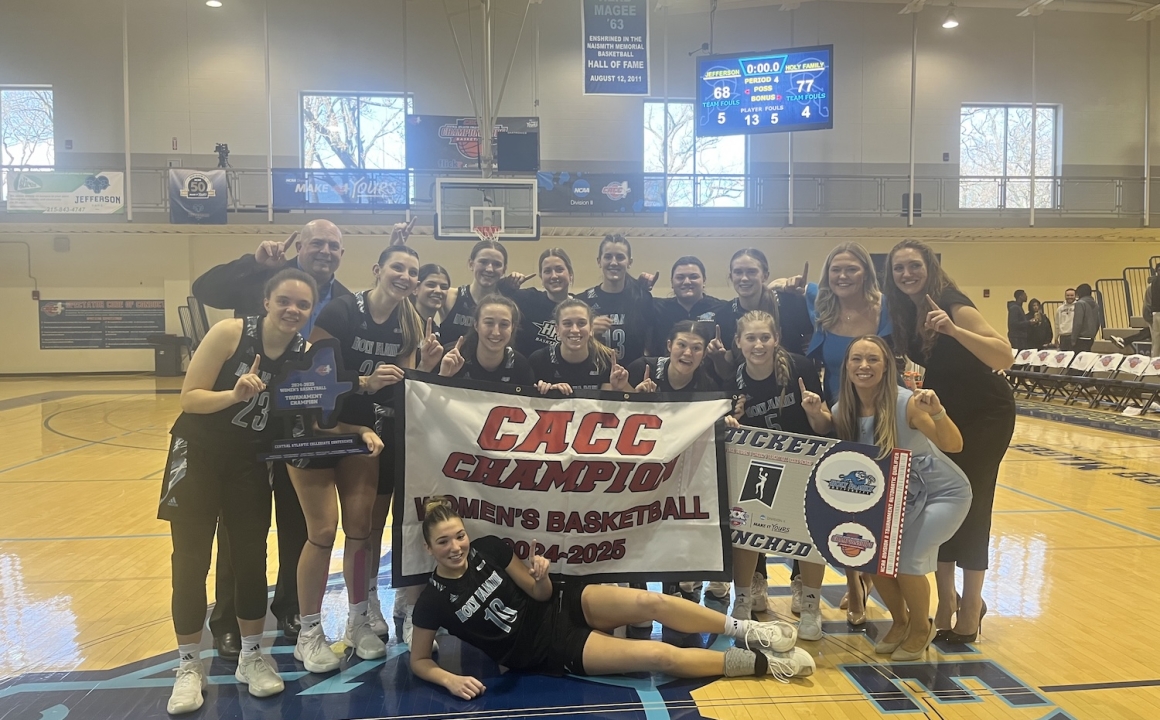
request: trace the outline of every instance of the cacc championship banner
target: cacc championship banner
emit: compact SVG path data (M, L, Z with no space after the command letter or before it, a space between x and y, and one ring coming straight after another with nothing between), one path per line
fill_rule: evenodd
M531 386L513 394L496 391L496 385L408 374L397 394L396 453L397 502L395 506L393 572L395 586L422 583L435 564L424 546L421 525L425 500L435 495L449 496L464 520L469 536L495 535L507 541L522 560L536 550L551 562L551 573L602 581L728 579L731 571L722 419L732 403L716 392L681 397L679 402L664 402L665 396L588 392L561 399L541 397Z
M727 429L725 439L732 502L730 512L731 540L736 547L818 563L826 563L896 577L907 493L910 458L908 450L898 449L877 461L878 449L870 445L756 428Z

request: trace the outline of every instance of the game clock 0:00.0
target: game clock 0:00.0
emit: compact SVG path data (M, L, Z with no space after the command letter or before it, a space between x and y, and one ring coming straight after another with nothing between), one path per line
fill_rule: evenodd
M827 45L752 53L710 56L698 58L696 135L712 136L832 129L833 45Z

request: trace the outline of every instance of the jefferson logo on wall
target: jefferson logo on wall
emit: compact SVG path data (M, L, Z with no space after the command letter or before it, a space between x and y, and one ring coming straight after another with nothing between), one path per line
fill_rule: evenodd
M169 200L171 224L226 224L229 195L227 178L225 169L197 170L170 168L169 173Z
M115 214L124 212L124 172L99 172L95 173L46 171L24 172L9 171L8 176L7 212L12 213L66 214Z

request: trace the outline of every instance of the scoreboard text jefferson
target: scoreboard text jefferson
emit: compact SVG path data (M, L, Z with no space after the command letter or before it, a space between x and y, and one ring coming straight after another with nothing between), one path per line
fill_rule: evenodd
M832 107L833 45L828 45L766 52L702 57L698 59L698 107L696 131L698 135L729 135L829 129L833 127Z

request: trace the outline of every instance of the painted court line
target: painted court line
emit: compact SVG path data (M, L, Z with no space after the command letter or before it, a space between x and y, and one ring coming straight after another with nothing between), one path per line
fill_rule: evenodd
M1126 525L1102 518L1096 515L1064 505L1060 503L1040 497L1032 493L1015 488L1007 485L1000 484L997 486L1007 490L1028 497L1069 512L1075 513L1080 515L1156 541L1160 541L1160 536L1154 535Z

